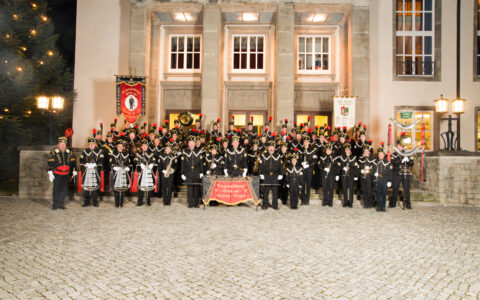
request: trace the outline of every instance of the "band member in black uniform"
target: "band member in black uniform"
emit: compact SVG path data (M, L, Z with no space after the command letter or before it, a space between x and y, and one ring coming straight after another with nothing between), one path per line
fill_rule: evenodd
M102 149L96 147L96 143L95 138L91 137L92 138L88 138L88 148L84 149L82 153L79 158L81 169L83 171L82 176L82 187L84 191L84 202L82 206L83 207L89 206L91 201L94 207L98 207L98 191L101 185L101 176L100 176L103 166L104 159L104 155Z
M105 142L103 140L103 123L100 123L100 128L99 130L95 130L94 128L94 136L96 139L97 148L102 148L102 147Z
M322 181L323 197L322 206L333 206L333 194L335 186L335 178L337 170L336 169L336 159L333 155L333 148L332 144L328 143L325 147L325 155L320 158L318 162L322 173Z
M160 155L164 150L164 149L161 144L161 138L160 136L155 134L150 143L149 144L149 150L154 156L156 161L158 162L158 159ZM155 165L153 171L156 177L157 187L157 192L153 193L158 197L162 197L162 191L161 186L162 186L161 182L163 178L162 174L158 171L158 167L159 166ZM154 124L154 128L155 126L157 124Z
M110 177L111 167L109 161L109 155L113 152L115 148L114 135L114 128L112 127L111 131L108 132L106 136L106 140L102 148L103 153L104 157L103 163L104 177L104 187L106 187L105 192L108 192L109 183L110 181Z
M282 170L282 162L279 155L275 153L275 145L274 141L269 141L268 147L268 151L260 156L259 161L259 168L260 178L265 185L263 187L263 196L262 209L264 210L268 209L269 203L268 199L270 190L272 193L272 208L278 211L278 201L277 192L279 181L283 179Z
M259 157L261 154L260 150L258 146L259 141L256 139L254 139L250 148L248 152L247 153L247 167L248 169L247 174L250 175L258 175L258 166L257 162ZM257 166L257 168L254 167Z
M218 129L218 125L220 122L220 118L217 118L216 122L213 123L212 127L212 131L210 131L210 140L218 146L220 147L220 143L222 138L222 134Z
M171 137L169 131L169 120L165 120L164 122L164 126L159 128L159 133L161 141L161 144L164 145L169 141Z
M344 155L337 158L338 165L340 174L342 179L343 197L343 207L353 207L354 182L358 180L358 165L356 157L352 154L350 142L344 145Z
M181 158L181 178L186 182L187 186L187 199L189 208L195 207L199 207L199 202L201 195L201 190L202 190L200 185L203 177L204 167L203 160L204 162L204 151L200 149L195 149L195 143L196 137L190 135L187 139L187 148L183 150Z
M245 149L239 147L239 137L236 135L232 137L232 147L227 149L225 155L225 167L224 172L225 176L237 177L241 176L246 177L248 169L247 168L247 155Z
M393 185L392 190L392 198L389 204L390 209L391 208L395 207L398 199L399 190L400 184L402 184L404 197L404 204L406 209L412 209L411 205L410 196L410 180L412 173L411 169L414 163L413 157L403 156L405 155L404 146L405 148L404 141L408 137L402 133L402 135L398 141L396 142L397 148L400 152L393 153L391 157L391 161L393 169L392 176Z
M282 175L285 175L286 168L287 168L289 163L290 155L288 151L288 146L286 142L282 142L280 145L279 149L277 152L280 156L280 158L282 162ZM284 177L280 182L279 191L279 195L281 200L284 205L287 203L289 191L288 192L287 184L285 176Z
M74 155L70 150L66 148L67 138L63 137L59 137L58 140L57 148L51 151L48 160L48 171L49 181L53 183L53 190L52 195L53 197L52 210L61 209L65 209L64 202L67 192L70 171L74 177L77 175L76 168L76 159Z
M288 189L290 199L290 203L291 209L297 209L298 205L299 191L303 184L303 167L297 163L298 161L298 156L296 151L290 157L291 162L286 169L286 186Z
M131 162L131 158L128 152L124 151L124 144L125 142L121 139L119 139L116 144L116 148L109 156L109 163L112 169L110 187L114 190L115 207L123 207L125 192L130 188L131 180L129 173L132 167Z
M178 160L178 155L172 152L172 145L169 140L165 145L164 150L159 154L158 159L158 168L161 179L161 187L163 198L163 202L165 206L170 205L172 197L174 178L174 174Z
M148 146L148 142L145 138L141 142L141 146L139 151L135 154L134 163L136 167L136 171L139 173L138 178L138 199L137 206L143 206L143 199L146 192L146 202L148 206L151 206L151 197L153 193L155 186L155 177L153 169L157 162L156 162L154 154L149 150Z
M234 124L234 117L232 114L232 119L229 123L229 128L225 133L225 137L229 139L229 142L231 142L232 137L237 134L236 133L236 132Z
M362 192L362 196L363 204L364 208L372 208L372 193L374 176L376 167L376 163L374 158L370 157L371 149L371 145L367 142L364 147L364 153L362 157L358 160L361 182Z
M301 163L303 168L303 179L301 193L301 205L309 205L310 196L312 180L313 170L313 166L318 162L317 152L315 148L310 143L311 139L309 135L305 134L303 138L303 148L299 151Z
M376 200L377 204L376 211L380 212L384 212L386 211L385 207L386 201L387 188L391 186L391 180L392 166L390 162L388 162L385 156L383 145L378 150L378 158L376 162L375 182Z
M205 166L206 174L208 175L223 176L225 167L224 160L224 156L219 153L217 145L211 145L209 148L209 153L207 153L205 160Z
M250 120L247 125L247 128L244 133L244 143L245 145L245 140L248 140L248 145L251 145L256 138L257 134L258 133L253 132L253 123L254 117L252 116L251 115Z

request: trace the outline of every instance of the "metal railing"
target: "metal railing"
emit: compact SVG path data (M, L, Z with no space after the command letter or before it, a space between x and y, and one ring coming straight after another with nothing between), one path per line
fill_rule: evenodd
M430 77L435 75L435 61L431 62L419 61L411 61L397 60L396 69L396 74L400 76L428 76Z

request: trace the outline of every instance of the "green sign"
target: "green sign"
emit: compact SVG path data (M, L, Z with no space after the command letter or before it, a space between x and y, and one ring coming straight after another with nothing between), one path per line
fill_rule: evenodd
M411 119L413 114L413 112L400 112L400 118L403 119Z

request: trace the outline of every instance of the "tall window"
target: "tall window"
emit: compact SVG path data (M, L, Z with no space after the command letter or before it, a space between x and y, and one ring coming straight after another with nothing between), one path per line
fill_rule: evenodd
M191 72L200 70L201 62L201 39L200 35L170 35L170 71L187 71Z
M298 64L297 70L300 72L325 73L330 73L330 40L329 36L298 36L298 54L297 58Z
M477 76L480 76L480 0L478 0L477 6L476 9L477 26L476 30L477 34L477 70L476 72Z
M404 125L408 125L418 119L423 119L423 123L425 126L424 138L425 148L426 151L430 151L433 150L433 119L434 113L433 111L417 110L418 111L401 112L397 112L397 121ZM406 147L408 150L412 149L412 146L416 147L421 145L422 137L422 120L416 124L416 126L410 130L406 130L406 134L412 138L412 145ZM397 130L396 134L397 138L400 138L401 130Z
M232 70L237 71L245 71L249 72L264 71L264 42L265 38L264 35L233 35L233 63Z
M435 71L434 65L435 61L434 50L434 27L435 23L434 8L434 0L396 0L396 74L400 76L433 76Z

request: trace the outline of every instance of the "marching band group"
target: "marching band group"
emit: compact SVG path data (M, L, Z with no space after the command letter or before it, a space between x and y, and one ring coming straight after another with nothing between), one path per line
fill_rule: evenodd
M187 186L188 207L198 207L201 200L202 189L201 185L203 176L247 177L258 176L261 182L262 210L270 207L269 194L273 209L278 209L278 198L293 209L309 204L311 189L323 188L322 206L333 206L333 194L343 192L343 207L352 207L355 194L361 200L364 208L376 207L376 211L385 212L387 188L392 188L392 196L388 207L396 207L400 184L402 184L404 196L404 208L411 209L409 188L413 158L405 154L402 138L396 141L395 152L387 157L385 146L382 142L375 158L371 140L367 140L366 124L359 123L349 130L345 127L332 129L328 126L310 127L308 123L300 124L293 123L293 127L288 130L288 120L284 119L279 134L271 131L271 117L261 133L255 132L252 118L245 129L235 128L233 116L224 135L218 129L220 118L214 123L209 133L202 128L202 113L192 129L183 130L180 120L175 120L173 128L169 130L168 119L159 129L155 123L148 129L145 122L141 127L130 125L117 132L117 119L112 123L104 141L102 122L99 130L93 129L93 136L88 139L88 146L79 157L79 169L73 152L66 148L67 139L60 136L56 150L52 150L48 162L48 176L53 185L53 209L65 209L64 204L70 174L78 177L78 186L84 193L84 206L98 206L99 192L114 192L115 207L123 207L125 193L138 193L137 205L151 205L151 197L162 197L164 205L170 205L174 187L184 182Z

